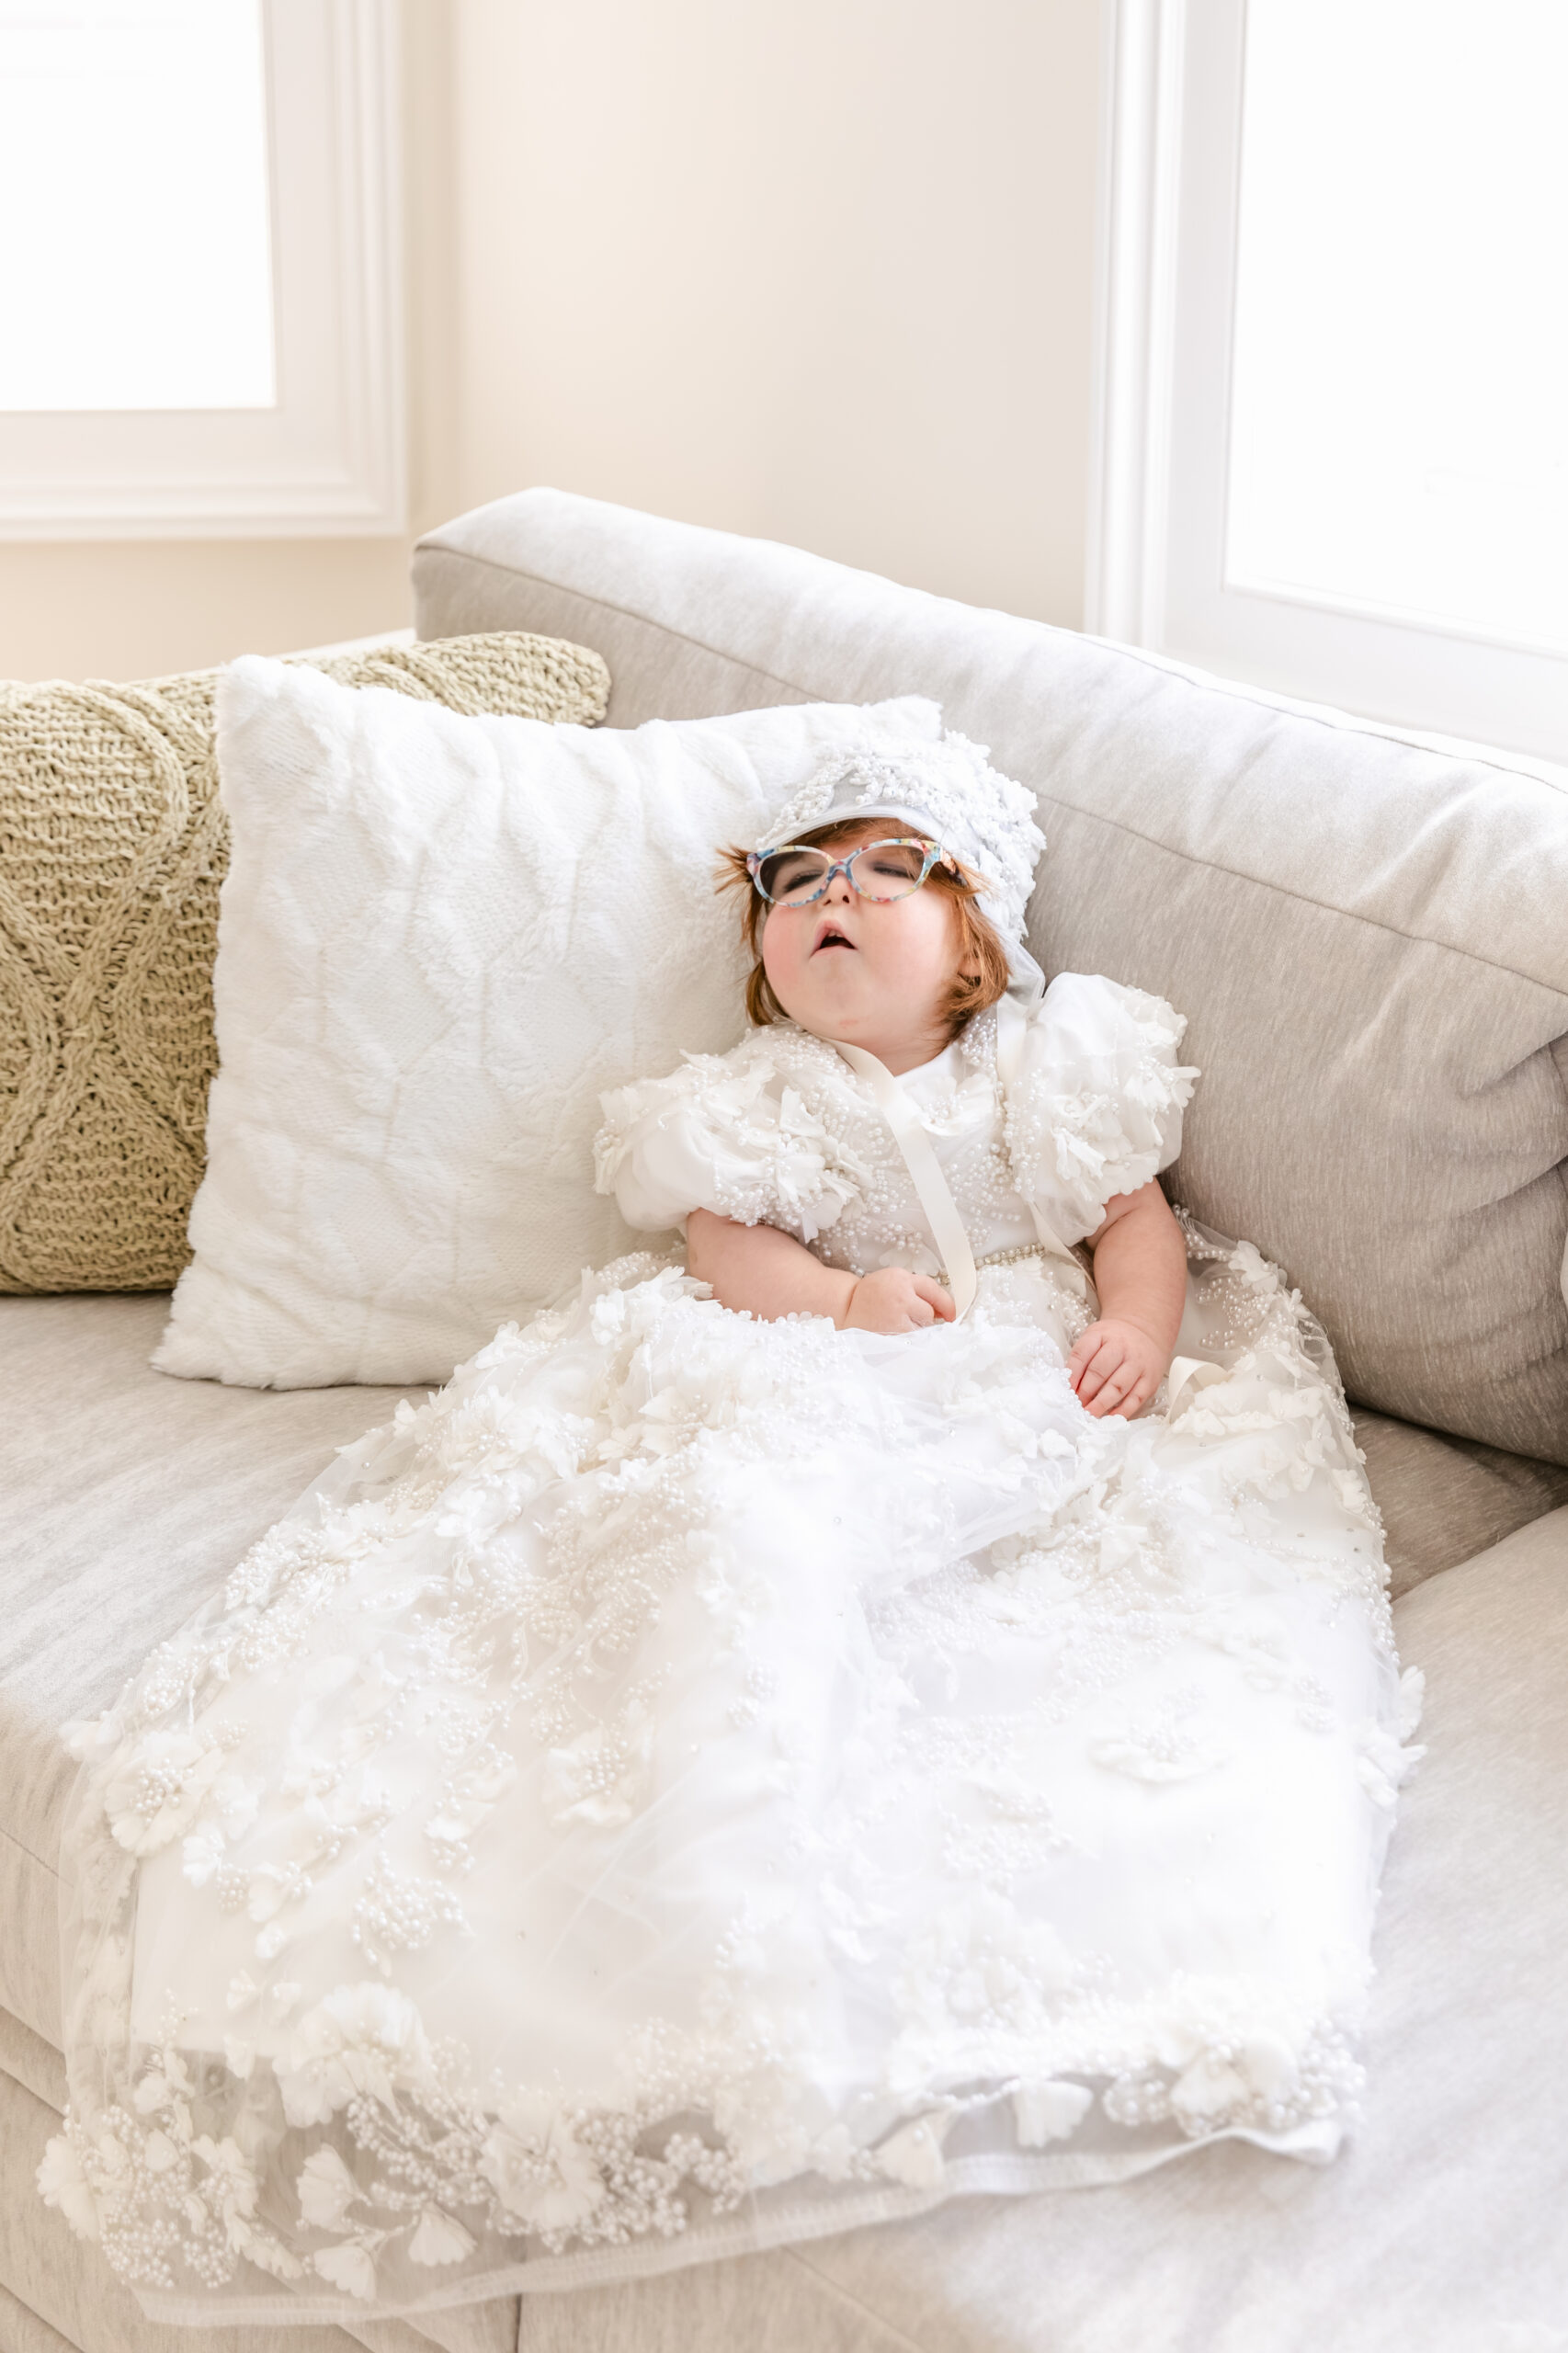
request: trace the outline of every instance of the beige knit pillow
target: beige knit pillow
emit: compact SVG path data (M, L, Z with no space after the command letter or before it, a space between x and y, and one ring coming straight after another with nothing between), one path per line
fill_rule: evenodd
M217 793L212 717L216 671L131 685L0 684L0 1291L144 1290L169 1287L187 1260L187 1219L202 1168L206 1095L216 1063L211 997L219 885L227 863L227 828ZM500 631L319 659L312 665L347 686L382 686L470 714L498 713L594 725L605 715L609 676L597 654L565 641Z

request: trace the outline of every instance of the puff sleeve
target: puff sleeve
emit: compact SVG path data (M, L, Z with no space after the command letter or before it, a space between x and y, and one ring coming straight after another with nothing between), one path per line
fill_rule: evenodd
M601 1097L605 1121L595 1144L596 1190L614 1196L628 1224L641 1231L683 1227L691 1210L700 1207L744 1224L772 1223L807 1242L835 1222L846 1205L859 1198L858 1170L797 1092L774 1068L754 1040L727 1056L691 1056L667 1078L637 1082Z
M1009 1159L1019 1191L1063 1242L1074 1243L1097 1231L1112 1197L1139 1190L1178 1156L1184 1111L1199 1073L1176 1060L1187 1022L1162 999L1099 976L1063 973L1051 982L1024 1036L1017 1081L1008 1091L1006 1133Z

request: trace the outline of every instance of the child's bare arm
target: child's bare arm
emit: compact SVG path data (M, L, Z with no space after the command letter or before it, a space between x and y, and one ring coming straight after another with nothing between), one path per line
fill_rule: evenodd
M1078 1339L1067 1365L1077 1396L1091 1414L1136 1415L1153 1395L1170 1365L1185 1302L1186 1253L1183 1236L1156 1181L1133 1193L1116 1197L1107 1205L1105 1222L1090 1241L1101 1317Z
M709 1285L722 1305L771 1320L799 1313L828 1316L840 1327L897 1334L952 1317L953 1304L946 1290L928 1279L896 1268L880 1269L864 1278L827 1267L792 1236L765 1223L748 1227L698 1208L687 1218L687 1271Z
M698 1208L689 1214L687 1236L687 1267L690 1275L710 1284L716 1298L725 1306L772 1320L794 1313L823 1314L841 1324L855 1286L854 1276L826 1267L795 1238L767 1224L744 1225Z

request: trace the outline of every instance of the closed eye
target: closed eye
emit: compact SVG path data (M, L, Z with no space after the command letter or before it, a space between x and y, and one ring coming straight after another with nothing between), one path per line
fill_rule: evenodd
M908 881L915 880L920 873L924 861L921 852L908 847L888 845L874 847L857 862L877 877Z
M775 900L813 892L821 885L825 861L807 858L794 857L771 862L764 868L764 881L769 893Z

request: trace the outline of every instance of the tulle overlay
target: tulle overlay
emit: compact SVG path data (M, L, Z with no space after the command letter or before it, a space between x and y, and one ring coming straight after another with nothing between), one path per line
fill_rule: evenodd
M66 1838L69 2118L41 2182L156 2315L208 2324L401 2310L635 2273L910 2211L962 2189L1013 2190L1115 2178L1226 2132L1301 2155L1330 2156L1355 2106L1372 1907L1406 1737L1374 1515L1323 1335L1256 1251L1192 1230L1185 1347L1208 1371L1138 1422L1092 1419L1070 1392L1063 1356L1092 1309L1071 1268L1041 1254L987 1267L966 1321L897 1339L732 1313L653 1256L585 1278L579 1300L494 1339L436 1397L351 1447L78 1743L85 1766Z

